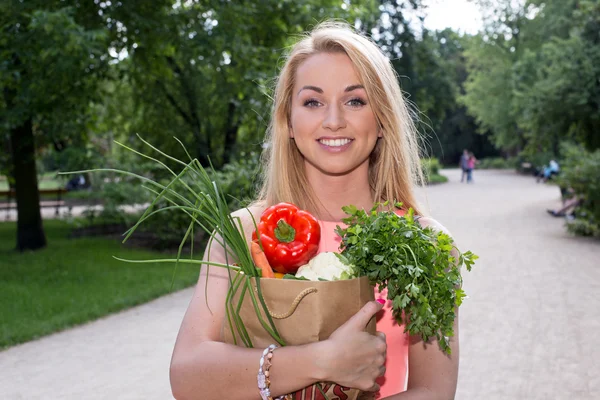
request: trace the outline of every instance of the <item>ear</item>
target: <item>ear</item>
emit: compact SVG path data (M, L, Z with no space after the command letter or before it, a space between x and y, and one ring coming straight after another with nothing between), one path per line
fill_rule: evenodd
M289 137L290 139L294 139L294 133L292 128L291 127L290 125L289 130Z
M379 128L378 131L378 136L376 137L381 138L383 137L383 133L381 128Z

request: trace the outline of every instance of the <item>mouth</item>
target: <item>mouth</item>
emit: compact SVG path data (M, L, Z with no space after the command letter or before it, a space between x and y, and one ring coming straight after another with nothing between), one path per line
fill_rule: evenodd
M351 140L353 139L345 138L340 138L332 139L320 138L322 139L318 139L318 142L326 146L333 147L341 147L346 145L353 141Z

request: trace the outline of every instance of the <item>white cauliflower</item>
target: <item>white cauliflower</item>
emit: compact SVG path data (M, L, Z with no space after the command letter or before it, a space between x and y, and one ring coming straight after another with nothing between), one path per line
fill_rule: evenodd
M325 280L333 281L334 280L340 280L354 278L354 266L344 264L334 252L322 252L313 258L306 264L299 268L295 275L298 279L302 277L312 281Z

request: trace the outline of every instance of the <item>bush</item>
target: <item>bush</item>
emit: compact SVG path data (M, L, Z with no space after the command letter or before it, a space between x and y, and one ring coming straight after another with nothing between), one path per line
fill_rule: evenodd
M238 158L234 161L224 166L221 170L213 172L213 179L218 182L221 188L226 195L229 209L233 211L246 206L256 198L256 194L259 183L257 177L260 176L260 157L258 153L254 152L241 152Z
M435 175L439 174L439 169L441 168L441 164L437 158L423 158L422 160L421 158L421 163L423 170L423 171L426 176L431 175Z
M535 174L540 171L543 167L548 165L549 161L553 159L557 160L558 159L556 155L550 152L546 152L540 151L534 153L530 151L523 151L518 157L515 162L515 166L519 172L524 173L530 174Z
M590 152L581 146L567 143L561 144L561 152L564 156L561 168L562 172L558 180L559 186L567 188L571 188L575 196L581 197L583 201L582 205L577 208L575 212L576 218L568 223L568 230L579 235L593 236L600 237L600 181L598 178L600 175L600 150Z
M259 166L259 155L254 152L246 153L242 152L238 159L226 165L220 170L207 170L214 181L218 183L226 198L229 210L233 211L246 206L256 197L256 189ZM191 217L181 210L173 210L167 209L157 213L142 223L140 230L133 235L143 235L150 232L154 237L153 248L172 248L178 245L185 236L191 221ZM205 233L195 223L194 231L195 246L204 245ZM195 201L189 192L179 185L179 192L191 201ZM167 200L162 200L155 205L156 210L164 208L171 205ZM193 175L188 175L184 179L189 187L194 188ZM136 220L142 215L134 215L130 217ZM137 187L141 185L136 182Z
M256 189L259 164L259 155L254 152L246 153L242 152L237 160L225 165L221 170L207 170L214 181L218 183L225 196L229 210L234 211L246 206L256 198ZM179 210L166 210L155 214L140 226L142 232L151 232L157 236L158 241L155 245L161 248L168 248L181 242L191 222L190 216ZM204 233L195 223L194 228L196 245L203 245ZM162 200L156 207L158 209L171 205ZM193 182L188 182L190 187L194 187ZM186 195L191 201L190 195Z
M437 158L422 158L421 163L426 183L428 184L433 183L443 183L448 181L447 177L439 174L439 172L441 165Z
M477 168L482 169L512 169L517 168L518 164L518 160L514 158L510 158L506 159L501 157L494 157L490 158L480 159L478 165L477 163Z
M131 176L109 172L94 172L93 177L93 184L90 192L86 192L90 198L100 199L103 206L101 211L91 208L85 212L85 221L75 220L78 226L122 226L123 230L134 225L140 218L143 211L133 213L124 210L122 206L150 203L156 196L150 189L157 190L157 188ZM256 197L257 179L259 167L259 155L255 152L242 152L237 159L218 170L206 169L212 179L217 182L225 196L229 209L233 211L248 205ZM133 236L133 240L141 240L157 249L172 249L177 246L185 236L192 218L182 210L168 209L172 204L165 197L154 204L153 211L161 210L142 222ZM148 177L166 186L173 177L162 174L163 170L157 163L130 158L120 160L109 160L108 164L118 165L118 169L134 172L142 176ZM173 189L178 193L193 203L198 199L185 187L195 189L194 174L186 174ZM194 242L202 245L205 236L200 227L194 226ZM179 172L181 165L172 165L173 171Z

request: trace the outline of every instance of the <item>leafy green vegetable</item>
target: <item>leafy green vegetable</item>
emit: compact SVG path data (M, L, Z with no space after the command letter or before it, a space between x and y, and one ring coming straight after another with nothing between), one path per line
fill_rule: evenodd
M355 266L358 276L368 276L372 284L378 284L381 290L388 287L388 299L393 301L393 314L398 324L405 324L406 329L411 335L418 334L424 341L428 341L433 337L437 338L440 348L450 355L449 338L454 335L453 324L455 317L455 308L461 305L466 293L461 289L462 281L460 268L463 264L469 272L474 262L478 257L469 251L462 253L457 249L451 237L445 233L435 231L429 227L423 228L416 220L412 209L404 216L399 216L392 211L380 211L382 204L377 203L369 212L350 206L342 208L349 217L342 220L348 226L344 229L338 226L335 231L342 237L341 249L341 257L347 262ZM455 249L458 256L458 261L451 251ZM402 203L396 203L396 207L401 207Z

